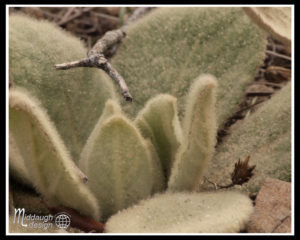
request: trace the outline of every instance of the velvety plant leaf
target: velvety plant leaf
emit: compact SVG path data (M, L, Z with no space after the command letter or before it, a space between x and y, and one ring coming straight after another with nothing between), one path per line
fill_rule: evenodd
M124 210L112 216L106 223L105 232L110 233L235 233L243 230L253 211L252 201L247 196L238 192L229 191L223 192L199 193L188 193L184 192L178 193L165 193L156 195L152 198L139 202L139 204Z
M175 191L194 190L198 187L200 181L213 155L216 142L216 123L215 100L217 80L212 75L200 75L191 86L189 93L186 100L186 110L183 121L183 143L179 148L173 165L171 171L171 175L168 182L168 188Z
M134 117L141 110L149 99L161 93L172 95L178 99L178 110L180 119L182 119L185 105L184 100L192 82L201 74L205 73L214 75L218 81L219 89L216 96L216 110L218 126L224 122L238 107L248 83L252 80L259 65L263 63L264 53L266 45L266 34L254 23L248 17L241 8L235 7L212 7L172 8L162 7L153 10L148 14L128 27L127 35L114 58L112 59L112 63L124 78L134 98L133 104L122 103L124 111Z
M239 158L244 160L249 154L251 157L251 165L256 165L253 176L243 187L253 192L258 192L259 188L266 177L270 177L285 181L291 181L291 83L287 83L289 84L283 88L255 112L246 119L226 138L216 150L215 154L208 169L207 177L213 182L224 185L230 178L230 174L233 170L234 164ZM201 188L206 189L205 185Z
M102 212L102 219L105 220L110 216L120 210L136 203L140 200L148 197L152 192L153 182L152 161L151 156L146 143L137 129L131 121L121 114L114 114L101 124L97 124L92 133L94 141L88 141L86 148L85 158L80 161L85 168L85 173L89 180L87 184L97 198Z
M138 114L135 120L136 125L140 130L144 138L150 139L154 146L157 152L166 177L168 178L170 174L170 170L173 163L175 159L175 155L179 146L181 145L182 141L182 131L180 123L178 118L177 107L177 103L176 99L172 96L165 94L161 94L152 98L147 102L145 106Z
M9 67L13 80L14 86L18 86L26 89L30 94L38 99L46 110L50 118L54 123L57 129L70 152L75 163L79 160L79 156L86 141L102 112L105 103L107 99L115 97L113 83L109 77L101 70L88 68L79 68L62 71L55 70L54 65L63 62L72 61L83 58L86 54L87 50L81 41L69 33L64 31L53 23L43 20L39 21L24 15L19 15L13 14L9 16Z
M30 181L36 189L50 205L64 205L76 210L84 215L90 216L97 220L100 218L100 211L96 199L84 183L81 172L76 166L72 160L63 142L45 111L42 107L40 103L22 89L16 87L10 90L9 97L9 131L14 140L15 145L11 153L13 156L13 150L17 150L23 158L25 167L26 167Z

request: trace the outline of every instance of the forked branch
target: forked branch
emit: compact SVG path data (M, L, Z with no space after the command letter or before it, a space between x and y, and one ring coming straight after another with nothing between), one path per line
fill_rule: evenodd
M129 25L152 9L151 7L147 7L143 8L137 8L120 29L115 30L106 32L104 36L96 42L92 49L87 53L88 57L78 60L55 65L56 70L65 70L78 67L94 67L99 68L105 71L119 86L121 90L122 94L126 101L132 101L132 97L125 81L123 78L117 71L108 61L105 56L105 52L113 46L118 43L126 36L126 32Z

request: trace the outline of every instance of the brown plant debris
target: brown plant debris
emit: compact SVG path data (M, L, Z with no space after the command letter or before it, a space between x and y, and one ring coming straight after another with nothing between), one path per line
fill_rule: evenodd
M248 165L250 158L250 154L244 161L240 161L240 158L236 164L235 165L234 171L232 172L231 177L232 183L235 185L241 185L249 181L249 179L253 176L253 172L252 172L256 166L257 165L250 166Z
M270 66L266 69L265 74L265 76L266 80L271 82L278 83L286 81L289 81L291 78L291 70L289 69L284 68L280 66Z
M218 130L217 145L221 144L225 137L230 134L231 130L237 126L236 122L241 122L261 106L264 102L268 100L277 92L291 80L291 53L289 49L284 45L269 35L267 38L268 43L267 43L265 51L266 55L265 56L264 62L259 68L256 75L251 83L250 83L245 92L244 98L241 102L238 109L228 118Z
M254 175L253 170L255 169L256 165L250 166L248 164L250 159L250 155L246 157L247 158L243 161L242 161L239 159L235 164L233 172L231 174L231 183L227 185L220 185L216 183L209 181L205 176L205 180L210 183L213 184L216 190L218 189L234 187L232 186L237 185L241 185L249 181L252 176Z

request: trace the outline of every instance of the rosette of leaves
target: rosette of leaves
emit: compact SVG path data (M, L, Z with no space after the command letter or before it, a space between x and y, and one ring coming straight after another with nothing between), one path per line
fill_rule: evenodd
M204 158L198 149L194 154L199 156L199 162L191 154L181 153L185 149L192 153L193 146L186 145L185 138L186 134L194 132L185 127L187 107L180 99L185 98L186 89L197 70L213 73L218 77L218 90L216 94L216 111L217 117L216 126L220 125L233 111L241 96L248 80L252 79L254 73L262 58L265 45L264 36L239 9L185 9L158 9L137 23L128 30L128 37L120 49L114 61L131 86L131 92L138 97L142 92L141 101L132 106L124 106L125 111L133 115L139 111L136 121L140 126L144 136L151 139L158 152L163 145L159 145L157 139L162 131L153 123L155 119L160 123L160 119L149 115L141 119L140 114L145 112L145 109L139 110L151 95L163 92L168 92L179 98L179 114L182 119L182 136L177 131L173 131L173 139L178 139L172 143L181 142L171 163L172 169L165 169L165 176L169 176L167 193L159 194L121 212L112 216L108 221L106 227L106 232L228 232L241 230L244 226L233 224L245 222L231 215L234 211L231 206L247 219L251 213L251 206L247 204L237 196L237 202L242 203L243 207L236 204L225 204L228 214L222 214L222 206L218 210L220 200L226 202L226 197L220 193L211 196L217 203L213 204L214 212L221 213L211 223L206 217L203 221L199 219L204 216L210 217L204 208L190 206L191 211L199 214L198 219L194 218L183 205L190 200L188 193L183 194L186 200L180 200L180 196L173 193L196 189L199 182L194 177L192 181L182 178L176 182L177 177L193 175L193 171L201 172L199 165L204 168L205 162L199 163ZM261 182L266 175L288 180L291 173L290 164L290 136L287 132L277 139L278 131L285 131L290 127L289 116L290 107L289 102L290 91L287 87L244 124L250 127L247 131L247 126L234 135L235 147L225 144L219 147L213 157L213 163L208 165L210 170L197 176L206 175L216 182L223 183L229 177L233 167L239 158L244 159L250 154L256 167L254 177L246 186L250 191L254 192L258 190ZM234 15L240 25L233 28L226 28L218 20L226 17L222 22L226 25ZM214 46L211 54L219 53L218 58L206 65L207 56L211 57L209 46ZM203 22L204 26L201 30L186 32L185 24L193 25L197 29ZM239 59L225 56L231 51L225 47L230 48L239 55ZM186 155L186 170L176 158L181 158ZM204 193L198 193L196 204L202 201L206 197ZM164 157L161 161L163 166L167 166L172 158ZM216 222L224 215L226 216L219 229ZM274 115L279 106L286 105L280 114ZM203 122L195 128L195 136L200 130ZM134 56L127 61L120 61L127 55ZM155 99L150 99L146 105L149 109ZM251 177L253 166L245 169ZM242 148L239 144L239 136L245 144ZM230 42L225 41L226 46L222 46L222 41L228 37ZM174 37L177 41L173 46L169 44ZM163 115L166 111L162 109L155 111ZM168 126L176 126L176 119ZM227 153L224 149L225 145L231 150ZM256 147L261 149L258 153L254 152ZM225 62L229 63L231 67L227 69ZM228 229L224 222L231 223ZM220 53L225 50L223 60ZM182 166L181 170L176 170L176 166ZM280 157L284 157L284 162L279 161ZM242 135L243 131L247 132L246 137ZM209 14L215 19L210 21ZM188 18L194 18L193 24ZM282 96L284 103L279 103ZM139 71L141 65L146 67ZM253 131L258 123L259 128ZM210 208L209 202L205 207ZM140 64L135 63L138 58ZM196 139L192 142L200 143ZM173 149L170 144L168 150ZM268 127L263 130L263 125ZM259 143L264 145L259 148ZM220 67L226 68L220 71ZM193 139L190 135L187 139ZM242 48L241 42L245 43ZM211 23L206 25L206 21ZM140 51L136 51L137 46ZM245 60L240 59L245 56ZM184 37L180 38L181 33Z
M203 176L199 169L206 164L200 161L206 158L194 158L188 154L184 154L189 157L182 161L186 166L186 172L184 167L176 172L176 166L180 165L175 161L170 171L171 176L168 182L168 188L165 193L157 194L152 197L142 201L137 204L114 215L107 220L105 232L142 233L179 233L190 232L197 233L238 232L244 228L252 212L252 202L243 194L232 191L210 192L203 192L204 189L208 191L207 185L201 185L194 179L190 182L185 179L190 179L194 168L198 170L199 176ZM220 145L216 148L216 152L210 162L208 170L204 173L211 181L224 184L232 172L232 177L236 177L244 171L251 171L245 174L251 178L253 166L248 168L249 155L251 155L251 163L256 165L254 176L241 187L254 193L258 191L262 183L267 176L287 181L291 181L291 83L284 88L246 120ZM179 171L179 176L186 176L176 181L172 181L172 175ZM197 145L200 141L195 140L191 142L198 147L197 156L201 156L201 146ZM194 183L198 183L202 192L187 191L195 188ZM234 164L239 173L234 175L233 168ZM177 149L177 157L182 157L181 151ZM247 161L235 163L240 158ZM180 148L186 149L184 141ZM236 184L240 184L239 179L235 179ZM239 166L248 169L238 169ZM191 145L188 149L195 149ZM198 137L203 139L204 135Z
M88 185L99 201L104 219L109 219L106 228L106 232L170 232L235 232L243 229L252 211L252 205L250 199L243 194L229 192L217 194L191 193L196 190L213 154L216 140L215 97L216 79L210 75L201 75L192 84L187 97L182 126L178 121L176 99L169 95L159 95L151 99L136 117L135 124L125 117L117 106L113 107L113 102L108 102L83 151L80 161L80 167L88 177ZM213 219L221 212L224 218L219 220L220 222L233 221L219 229L215 227L219 224L211 226ZM155 146L161 147L169 145L168 151L164 153L166 162L162 162ZM212 216L204 221L202 217L189 218L192 211L199 216L204 213ZM163 230L154 225L158 223L162 224ZM149 199L144 203L139 203L141 199ZM167 203L175 202L165 209ZM150 223L149 228L145 227L146 222ZM238 203L240 211L235 211ZM140 221L144 222L140 225L135 223ZM153 196L157 191L162 193ZM176 219L178 223L181 227L177 228ZM209 200L211 195L215 201ZM173 206L178 206L175 212ZM205 205L210 201L212 205ZM187 201L192 203L183 204ZM169 221L168 225L163 224ZM161 141L165 145L160 145ZM124 218L129 220L124 222ZM123 224L124 228L119 226ZM133 220L132 216L136 216Z
M236 107L247 82L253 77L256 68L262 60L265 41L265 35L251 22L240 8L226 8L170 9L158 9L131 27L114 63L125 79L140 77L141 82L128 84L131 89L139 85L140 94L136 91L134 99L139 106L132 105L123 107L126 112L131 112L134 122L124 113L116 100L112 88L109 96L95 93L88 105L84 105L90 97L72 102L68 96L55 102L56 94L41 98L36 92L48 91L52 86L47 85L40 72L36 89L34 84L29 84L34 90L24 84L18 85L12 68L14 87L10 91L10 132L17 154L10 153L10 161L17 163L20 159L27 172L25 178L29 180L43 196L56 204L60 203L73 208L82 213L104 221L119 211L133 206L143 199L150 199L136 217L142 222L148 218L149 226L153 224L153 231L212 232L237 232L242 229L252 210L251 200L240 193L222 193L218 194L190 193L197 189L213 155L217 128ZM77 110L76 120L89 126L69 124L63 124L54 117L69 111L72 107ZM92 81L93 77L87 79L93 83L73 90L74 98L81 94L89 94L99 90L96 86L99 79L106 79L105 75ZM119 60L126 49L132 58L143 59L140 65L123 66ZM21 82L29 83L33 77L29 75L31 69L28 64L19 76ZM80 111L91 113L98 107L97 100L102 107L92 120L84 120L85 115ZM127 231L136 232L148 231L143 226L127 220L132 227ZM154 227L159 218L163 224L169 220L171 224L164 230ZM196 216L206 212L207 218L198 217L190 218L188 209L194 209ZM119 225L110 220L106 231L114 231ZM80 140L81 144L77 145L79 141L72 138L82 130L85 137ZM166 200L174 203L178 209L168 208L164 212ZM53 89L65 92L65 87L58 88L59 84L55 79ZM64 79L71 85L75 79L70 80L69 76L80 76L74 72ZM212 204L197 205L197 202L207 203L209 198L213 198ZM151 28L158 38L160 44L155 43ZM184 226L176 230L175 219ZM27 59L31 63L38 59L35 55L28 55L34 57ZM218 219L224 224L224 229L214 222ZM204 72L216 74L217 79L211 75L198 75ZM134 37L137 44L134 51L131 42ZM87 183L82 182L83 173L88 177ZM56 114L50 112L56 107L61 107ZM20 26L16 34L25 34ZM50 43L44 38L44 49ZM72 129L70 136L62 132ZM181 56L187 56L185 62L181 62ZM123 219L122 212L114 216ZM32 176L40 181L32 183ZM23 53L19 48L20 56L28 56ZM54 101L52 108L46 104ZM153 211L152 201L158 211ZM143 45L138 45L143 36ZM193 204L184 204L191 199ZM65 58L54 62L65 62ZM73 146L81 146L72 151ZM78 162L79 170L73 162ZM68 188L68 194L62 190ZM235 211L237 205L241 211ZM104 86L110 81L103 81ZM86 87L90 90L81 92ZM70 60L82 57L75 56ZM149 212L144 210L150 206ZM154 73L158 67L158 74Z

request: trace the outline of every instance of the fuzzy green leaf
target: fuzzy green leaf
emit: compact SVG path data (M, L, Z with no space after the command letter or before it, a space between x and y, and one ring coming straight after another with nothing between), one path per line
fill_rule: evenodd
M266 177L270 177L286 181L291 181L291 85L290 83L277 93L255 112L242 122L216 150L216 153L212 160L206 176L212 181L224 185L230 178L230 174L233 170L234 164L239 159L243 160L250 154L250 160L249 165L256 165L254 172L254 176L250 179L248 183L243 186L252 192L257 192ZM205 189L209 186L204 184L201 189Z
M110 233L233 233L238 232L244 228L253 210L252 202L247 196L238 192L226 191L225 192L207 193L170 193L158 194L150 199L141 201L139 204L124 210L111 217L106 224L105 232Z
M155 192L160 192L166 189L166 178L164 174L161 162L157 153L152 143L149 139L144 140L146 141L147 148L148 148L151 155L152 163L152 177L153 181L152 194L157 193Z
M72 160L64 144L46 113L38 102L22 89L16 88L10 90L9 101L9 130L14 139L16 148L21 154L24 160L24 164L30 177L31 182L36 188L51 205L62 205L73 208L81 213L92 217L98 221L100 212L96 199L82 181L81 173Z
M91 146L86 146L87 150L86 158L80 161L85 167L85 172L89 180L87 184L96 196L103 212L103 220L120 210L129 206L144 198L148 197L151 193L153 184L152 173L152 165L150 153L144 140L141 135L132 122L125 117L119 114L113 116L102 123L97 125L93 131L94 141L90 142Z
M96 146L95 146L99 133L101 127L104 121L106 120L115 114L119 114L123 113L119 105L116 101L109 99L105 104L105 106L102 114L94 128L94 129L89 137L85 146L84 147L80 156L79 165L80 169L84 172L86 172L86 168L87 159L91 157L90 156L89 154L93 154L93 148L98 147Z
M24 159L17 145L13 135L10 132L9 137L9 171L11 175L12 176L17 180L30 187L32 186L32 185L29 174L25 165Z
M135 100L131 105L123 104L123 110L132 116L136 115L150 98L160 93L166 93L170 94L178 99L178 107L179 117L183 117L184 107L184 99L193 80L202 73L209 73L215 76L218 80L219 89L216 98L217 125L222 124L236 109L243 96L246 85L252 80L258 66L263 62L266 39L265 33L249 19L242 9L236 7L232 8L228 7L208 8L201 7L185 8L169 8L161 7L153 10L143 18L130 26L127 31L127 35L112 62L126 81Z
M168 178L170 174L170 169L174 161L176 152L178 148L182 142L182 131L177 112L177 103L176 98L166 94L161 94L151 99L147 102L145 107L140 111L135 120L135 124L140 130L144 138L149 138L155 147L161 162L165 175Z
M87 68L78 68L65 71L55 70L54 64L77 60L83 58L86 54L87 50L81 41L52 23L45 21L39 21L24 15L9 15L9 66L13 81L14 86L19 86L26 89L30 94L38 99L46 110L50 118L54 123L57 129L70 152L75 163L79 160L79 156L86 141L101 114L107 99L115 97L113 83L102 70Z
M180 147L176 155L176 159L171 170L171 175L168 184L168 188L175 191L190 190L196 189L202 176L208 165L213 155L214 149L216 142L216 130L215 103L215 90L217 83L215 78L210 75L201 75L191 86L189 95L188 95L186 103L186 110L183 122L183 130L184 136L183 143Z

